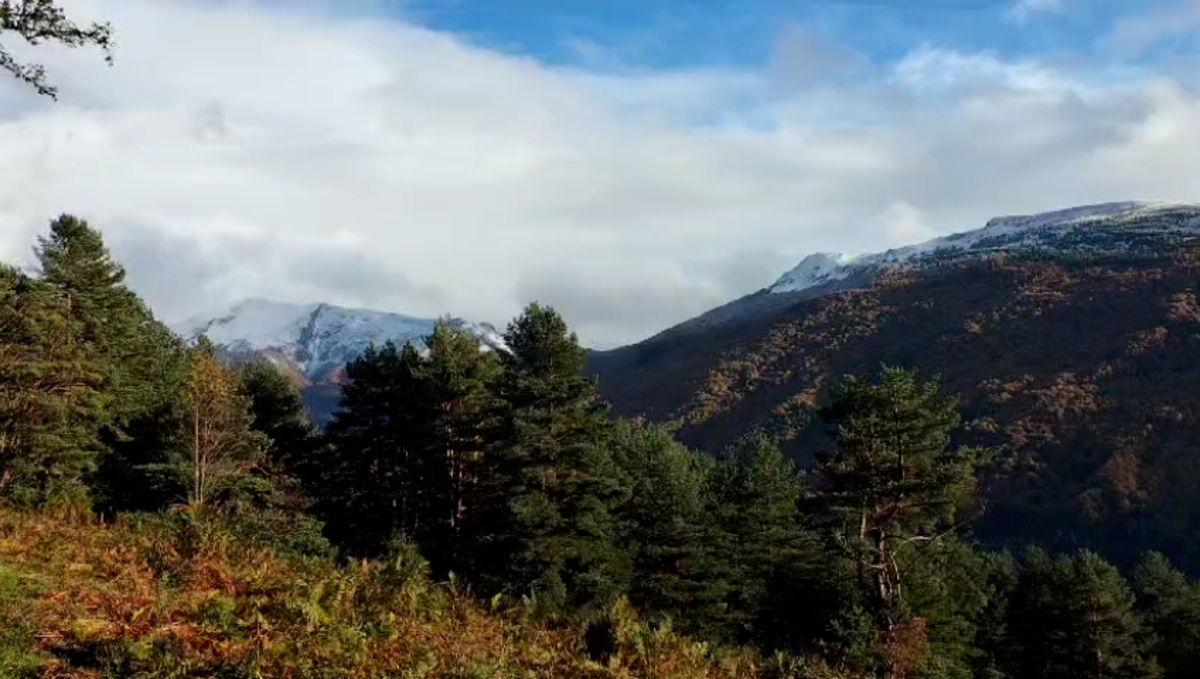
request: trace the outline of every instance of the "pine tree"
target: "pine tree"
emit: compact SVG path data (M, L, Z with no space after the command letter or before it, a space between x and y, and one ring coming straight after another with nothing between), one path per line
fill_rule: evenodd
M242 366L239 371L239 375L242 391L249 403L253 429L265 435L270 441L268 454L272 461L286 469L297 469L311 461L311 453L317 437L317 431L310 421L298 386L279 369L265 360L256 360Z
M417 444L425 494L422 527L416 537L437 572L453 570L480 579L492 574L492 547L502 530L504 500L493 453L486 449L495 438L500 410L494 391L501 366L493 353L482 351L478 341L465 331L455 329L444 318L425 341L428 355L421 368L418 398L423 421Z
M113 39L111 27L106 23L96 23L86 26L80 26L69 20L64 11L52 0L0 0L0 38L19 35L27 44L36 45L49 40L67 47L96 46L102 50L108 63L112 64L112 53ZM56 88L48 83L44 67L35 63L21 63L0 42L0 69L7 71L13 76L31 86L38 94L54 98L58 97Z
M1164 555L1157 553L1146 554L1134 573L1133 581L1138 610L1153 639L1152 653L1162 667L1165 679L1181 679L1200 676L1200 589L1181 572L1174 568Z
M726 565L724 576L729 579L725 623L736 642L752 642L769 649L798 649L816 643L838 614L844 595L830 578L838 569L799 510L803 488L797 469L774 444L761 440L748 460L729 459L718 471L717 505L711 510L720 520L724 533L715 540L721 554L719 561Z
M413 434L421 425L418 396L422 360L415 346L407 344L401 349L389 341L381 347L372 346L347 366L339 409L326 429L323 473L318 483L322 491L318 501L318 512L326 522L330 538L354 554L379 555L394 538L412 539L417 527L419 511L417 496L421 489L416 443Z
M551 609L570 604L578 605L612 596L618 590L619 561L613 542L615 526L609 509L622 492L606 441L610 426L605 407L599 401L595 381L584 376L586 355L562 318L553 310L533 303L508 328L504 338L510 350L504 356L504 374L500 381L500 396L506 404L499 447L503 460L503 476L510 509L507 536L509 590L534 594Z
M671 617L684 629L711 637L717 635L711 624L725 598L724 582L713 569L711 542L716 526L712 516L707 510L711 461L694 453L679 443L665 429L638 421L620 420L615 427L612 444L615 461L622 475L623 497L614 512L617 522L617 541L628 562L626 580L631 601L651 618Z
M1118 570L1093 552L1083 551L1070 562L1071 570L1060 591L1069 603L1074 625L1070 637L1073 663L1076 675L1093 679L1151 679L1161 676L1161 670L1149 654L1149 640L1135 611L1135 597Z
M100 389L102 381L95 358L77 339L77 325L67 316L65 304L51 287L7 267L0 266L0 495L27 506L86 498L86 479L95 469L100 448L95 423L101 418L108 401Z
M482 581L497 574L496 546L503 532L506 507L492 448L500 411L494 388L500 368L496 355L482 351L478 341L443 318L425 340L425 356L409 343L402 350L390 343L379 349L371 348L348 367L349 382L344 386L341 408L326 431L332 471L321 484L334 491L323 505L335 534L352 536L349 545L355 552L380 554L394 538L414 542L440 576L452 571Z
M891 631L906 618L902 582L910 561L951 526L956 513L975 490L975 469L983 451L951 447L949 438L960 422L955 400L942 394L937 382L920 382L913 372L885 367L877 384L851 376L835 389L831 404L819 412L836 442L835 450L818 454L817 468L818 491L836 524L841 540L858 565L859 577L884 631Z
M1012 649L1008 670L1009 676L1036 679L1152 679L1161 675L1160 669L1148 653L1150 639L1143 629L1134 607L1134 596L1118 571L1095 554L1084 551L1073 557L1063 556L1054 560L1041 550L1030 550L1019 566L1019 573L1008 610L1007 628Z
M183 416L184 383L188 366L188 353L179 338L155 319L142 300L125 285L126 270L111 257L101 235L83 220L64 214L51 223L48 236L40 237L36 250L43 279L56 290L64 304L67 317L75 324L77 343L88 346L96 358L95 367L103 376L102 390L110 396L111 405L96 426L104 446L99 475L95 481L102 506L150 509L160 506L168 490L159 487L148 470L161 470L185 443L178 436Z

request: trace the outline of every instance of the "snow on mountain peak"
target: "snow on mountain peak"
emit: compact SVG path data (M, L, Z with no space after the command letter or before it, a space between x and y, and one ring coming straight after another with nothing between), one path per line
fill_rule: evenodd
M1030 215L1000 217L989 220L983 228L938 238L922 243L857 257L819 253L805 257L797 267L782 276L768 291L774 293L797 292L859 275L871 275L888 269L928 267L944 260L996 252L1027 250L1054 252L1130 249L1145 246L1149 241L1166 242L1175 237L1200 238L1200 204L1159 201L1126 201L1083 206Z
M424 337L432 333L437 320L366 309L350 309L322 303L292 304L254 298L238 303L225 313L213 318L189 320L175 329L185 340L193 341L203 334L216 345L234 354L262 354L278 362L286 363L310 380L320 380L338 371L372 344L381 345L388 341L402 344L411 341L420 346ZM478 339L485 350L506 348L499 332L489 324L478 324L459 319L451 319L452 325L466 331Z
M842 278L848 270L846 265L852 262L854 258L848 255L840 253L814 253L806 257L793 269L780 278L771 289L775 292L783 292L801 290Z

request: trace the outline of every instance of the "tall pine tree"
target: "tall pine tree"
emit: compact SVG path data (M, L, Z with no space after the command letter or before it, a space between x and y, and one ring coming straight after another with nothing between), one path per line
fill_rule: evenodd
M394 538L412 539L418 525L422 484L418 442L413 434L423 426L419 398L422 360L417 349L410 343L401 348L388 341L381 347L371 346L347 366L340 407L327 427L322 457L322 472L313 485L321 489L317 510L326 523L331 539L354 554L375 555L382 553Z
M143 470L162 466L183 444L178 435L183 416L184 385L187 373L188 354L180 339L154 317L142 300L125 285L126 271L112 258L100 233L79 218L64 214L51 222L48 235L40 237L36 251L43 279L57 291L65 306L66 316L76 325L76 342L91 347L96 357L96 367L104 377L103 390L111 396L111 404L99 426L99 434L105 448L98 485L102 504L116 508L152 508L164 498Z
M599 402L595 381L585 376L586 354L560 315L551 309L534 303L508 326L505 339L510 351L504 354L504 373L500 382L500 396L506 402L499 447L510 511L507 535L508 589L520 593L533 593L550 608L587 603L612 596L618 589L620 561L613 545L615 525L609 509L622 492L607 444L610 426L605 406Z
M103 382L96 355L79 338L79 324L70 317L65 300L48 285L5 266L0 266L0 496L24 505L83 501L87 496L86 478L96 469L100 447L96 427L109 403L101 389Z
M835 522L840 538L858 565L860 579L884 631L890 631L905 619L903 579L910 562L920 549L936 541L940 533L952 527L955 515L976 487L975 470L982 451L950 447L950 434L960 425L955 400L942 394L936 381L920 382L914 372L885 367L878 383L851 376L834 390L832 403L819 413L835 441L835 448L817 455L817 490Z

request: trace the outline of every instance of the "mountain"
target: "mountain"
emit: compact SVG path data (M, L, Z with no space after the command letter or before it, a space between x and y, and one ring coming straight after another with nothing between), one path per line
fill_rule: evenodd
M411 341L418 345L433 331L437 319L420 318L394 313L362 309L351 309L322 303L290 304L250 298L215 317L197 317L177 325L174 330L189 341L204 335L234 361L263 357L290 373L301 387L316 420L325 420L336 404L339 383L345 365L358 356L371 344L381 345L388 340L401 344ZM484 350L506 349L501 335L492 325L451 318L451 324L475 336Z
M998 544L1032 540L1056 548L1092 547L1125 564L1145 549L1159 549L1200 573L1200 546L1191 539L1200 521L1200 205L1138 202L1090 206L1036 215L993 219L981 228L913 246L855 258L826 254L809 257L769 287L631 346L591 355L591 366L615 412L673 424L683 442L714 452L743 449L760 436L773 439L804 465L826 438L812 416L830 385L845 374L872 372L885 362L940 376L948 389L960 395L966 424L961 443L1001 446L1004 452L983 483L987 510L974 528L980 538Z

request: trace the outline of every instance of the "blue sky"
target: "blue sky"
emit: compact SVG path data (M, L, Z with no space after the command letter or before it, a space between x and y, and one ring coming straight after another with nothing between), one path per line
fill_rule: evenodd
M769 65L776 56L779 42L789 29L800 27L879 63L892 62L924 42L964 52L987 50L1014 58L1061 53L1099 62L1144 60L1147 55L1117 54L1105 41L1117 23L1181 4L1180 0L1063 0L1030 4L1036 9L1021 15L1012 0L576 0L412 0L392 6L397 15L435 29L459 34L476 43L553 64L594 67L601 64L592 50L602 53L615 64L639 69L684 69L702 67L758 68Z
M78 0L71 8L111 20L119 40L115 67L86 50L40 50L61 98L53 105L0 78L0 260L21 259L47 219L65 209L101 227L138 288L166 319L220 312L247 297L368 307L430 317L445 313L502 325L532 299L555 306L596 347L634 341L771 283L811 252L870 253L982 226L990 217L1133 199L1199 200L1194 168L1200 145L1200 0L228 0Z

